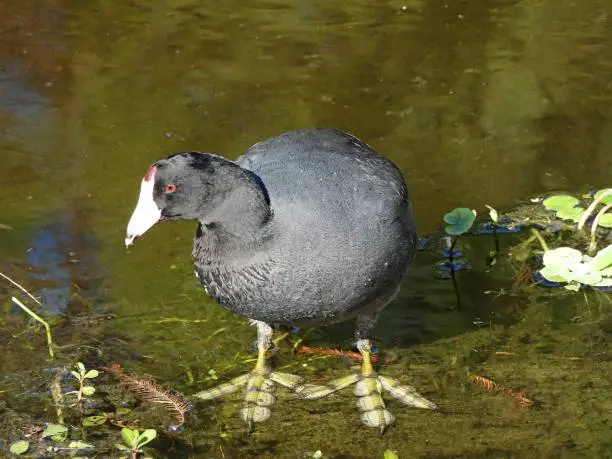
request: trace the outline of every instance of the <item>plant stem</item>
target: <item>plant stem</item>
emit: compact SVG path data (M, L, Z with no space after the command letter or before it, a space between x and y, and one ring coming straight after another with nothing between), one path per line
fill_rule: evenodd
M8 281L14 286L21 290L21 291L27 295L34 301L38 304L42 306L41 302L29 292L22 286L18 283L6 275L0 272L0 276L7 280Z
M449 251L449 263L451 275L452 280L457 302L457 310L461 310L461 301L460 294L455 272L454 263L454 249L458 240L458 236L452 238L452 242Z
M532 233L536 238L539 242L541 246L544 251L548 251L548 247L546 243L546 242L541 235L536 229L532 227L531 230Z
M608 210L612 208L612 204L608 204L601 209L596 216L593 221L591 229L591 239L589 249L590 254L594 254L596 251L596 232L599 222L601 218Z
M584 213L582 217L578 223L578 230L582 229L586 223L586 222L593 212L598 204L604 199L609 196L612 196L612 189L608 189L602 193L598 198L594 200Z
M11 300L34 319L40 323L45 327L49 354L51 359L54 359L53 342L52 338L51 331L49 324L38 315L22 303L20 300L13 296Z
M497 225L493 222L492 229L493 227L493 231L494 243L495 249L492 255L489 256L487 260L487 264L488 266L492 266L496 263L500 250L500 244L498 235L497 230Z

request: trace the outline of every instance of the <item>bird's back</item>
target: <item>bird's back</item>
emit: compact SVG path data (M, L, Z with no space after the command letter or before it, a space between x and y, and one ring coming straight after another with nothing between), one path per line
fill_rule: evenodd
M401 173L391 162L374 152L368 145L345 133L329 129L309 129L289 132L256 144L235 162L258 175L267 189L274 214L274 235L267 250L276 263L273 274L279 277L271 291L265 307L271 309L301 307L303 320L322 314L333 316L353 311L395 289L414 253L416 236L407 190ZM274 304L274 297L284 302L297 304Z

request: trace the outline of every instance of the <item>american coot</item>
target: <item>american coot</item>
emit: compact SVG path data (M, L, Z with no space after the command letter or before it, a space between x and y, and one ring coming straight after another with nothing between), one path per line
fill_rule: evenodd
M354 383L362 420L366 425L384 430L395 418L385 407L381 394L384 389L407 405L433 409L437 408L411 388L374 372L370 358L370 335L378 314L397 294L401 280L415 253L417 238L406 185L399 170L362 141L341 131L329 129L308 129L288 132L255 144L234 162L212 154L196 152L176 153L149 166L142 182L139 199L127 228L126 247L158 221L186 219L199 221L192 252L196 275L210 296L230 311L248 318L257 329L258 357L254 371L196 395L202 399L212 399L246 386L245 403L239 414L249 425L269 419L275 383L290 388L302 399L319 398ZM329 324L356 317L355 343L363 358L361 372L321 385L302 384L298 376L272 371L266 361L266 351L271 347L272 325Z

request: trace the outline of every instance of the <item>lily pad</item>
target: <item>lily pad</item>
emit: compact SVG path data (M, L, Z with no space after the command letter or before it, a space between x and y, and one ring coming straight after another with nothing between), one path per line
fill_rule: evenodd
M573 196L567 195L553 195L543 201L543 205L544 205L546 209L556 211L558 212L565 209L571 209L579 204L579 200Z
M557 267L550 266L546 266L539 271L542 276L547 280L553 282L568 282L567 276L568 270L562 270Z
M567 208L563 208L557 211L556 214L557 217L564 220L570 220L575 222L579 222L584 212L584 209L580 207L569 207Z
M612 213L606 213L599 218L598 225L599 226L607 228L612 228Z
M590 272L570 271L570 281L574 281L583 284L591 286L591 285L595 285L602 281L603 277L597 272Z
M593 197L594 200L596 200L602 195L606 193L612 193L612 189L610 188L605 188L607 189L602 189L597 192ZM607 205L612 203L612 194L611 194L602 199L601 202L602 203Z
M23 454L27 452L29 448L29 443L30 442L21 440L22 441L17 441L11 444L9 450L12 454L19 455Z
M60 435L67 434L68 430L68 429L65 425L55 424L49 423L44 430L41 435L42 438L50 437L54 437Z
M582 253L578 250L568 247L562 247L546 251L543 256L543 265L560 268L571 266L581 262L583 258Z
M472 226L476 217L476 211L465 208L457 208L452 211L444 215L444 221L446 224L445 231L448 235L457 236L463 234L469 230Z

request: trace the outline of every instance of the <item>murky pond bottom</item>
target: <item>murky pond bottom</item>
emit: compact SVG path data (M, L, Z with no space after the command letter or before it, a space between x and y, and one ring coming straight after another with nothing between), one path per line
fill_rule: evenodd
M458 274L462 310L458 310L451 282L432 277L433 251L421 251L399 297L383 312L377 330L384 363L379 366L380 372L411 385L440 408L436 412L404 406L387 395L388 407L398 418L383 436L362 425L351 387L322 400L296 400L289 391L277 387L271 418L249 434L238 415L243 395L241 391L207 403L189 396L250 370L256 357L249 349L256 332L247 322L217 307L201 292L187 263L156 267L150 271L167 270L176 283L176 295L135 291L116 301L108 298L91 303L74 286L66 305L70 312L51 316L58 360L48 361L43 331L3 297L3 355L0 384L2 451L6 452L11 442L26 438L33 427L57 421L52 388L67 392L77 384L66 371L79 360L88 368L102 369L116 363L131 377L149 380L184 395L191 406L181 430L171 431L177 415L153 403L143 403L120 389L119 382L108 370L91 382L98 389L85 406L83 416L106 416L103 425L80 427L81 413L64 400L63 415L72 439L80 439L96 447L87 457L116 457L119 426L157 429L159 436L150 446L153 457L259 457L305 458L319 451L327 458L382 458L385 450L396 451L399 457L447 458L611 457L612 383L612 301L606 292L575 293L541 287L512 288L516 279L504 253L507 243L503 242L499 265L487 268L483 260L491 242L485 235L466 240L463 249L472 261L471 269ZM344 374L356 363L345 357L297 353L288 342L281 342L272 358L276 370L299 374L312 383L324 383ZM352 323L295 332L290 339L311 347L351 350ZM32 443L46 447L55 444L49 439ZM4 287L3 292L23 297L19 291Z

